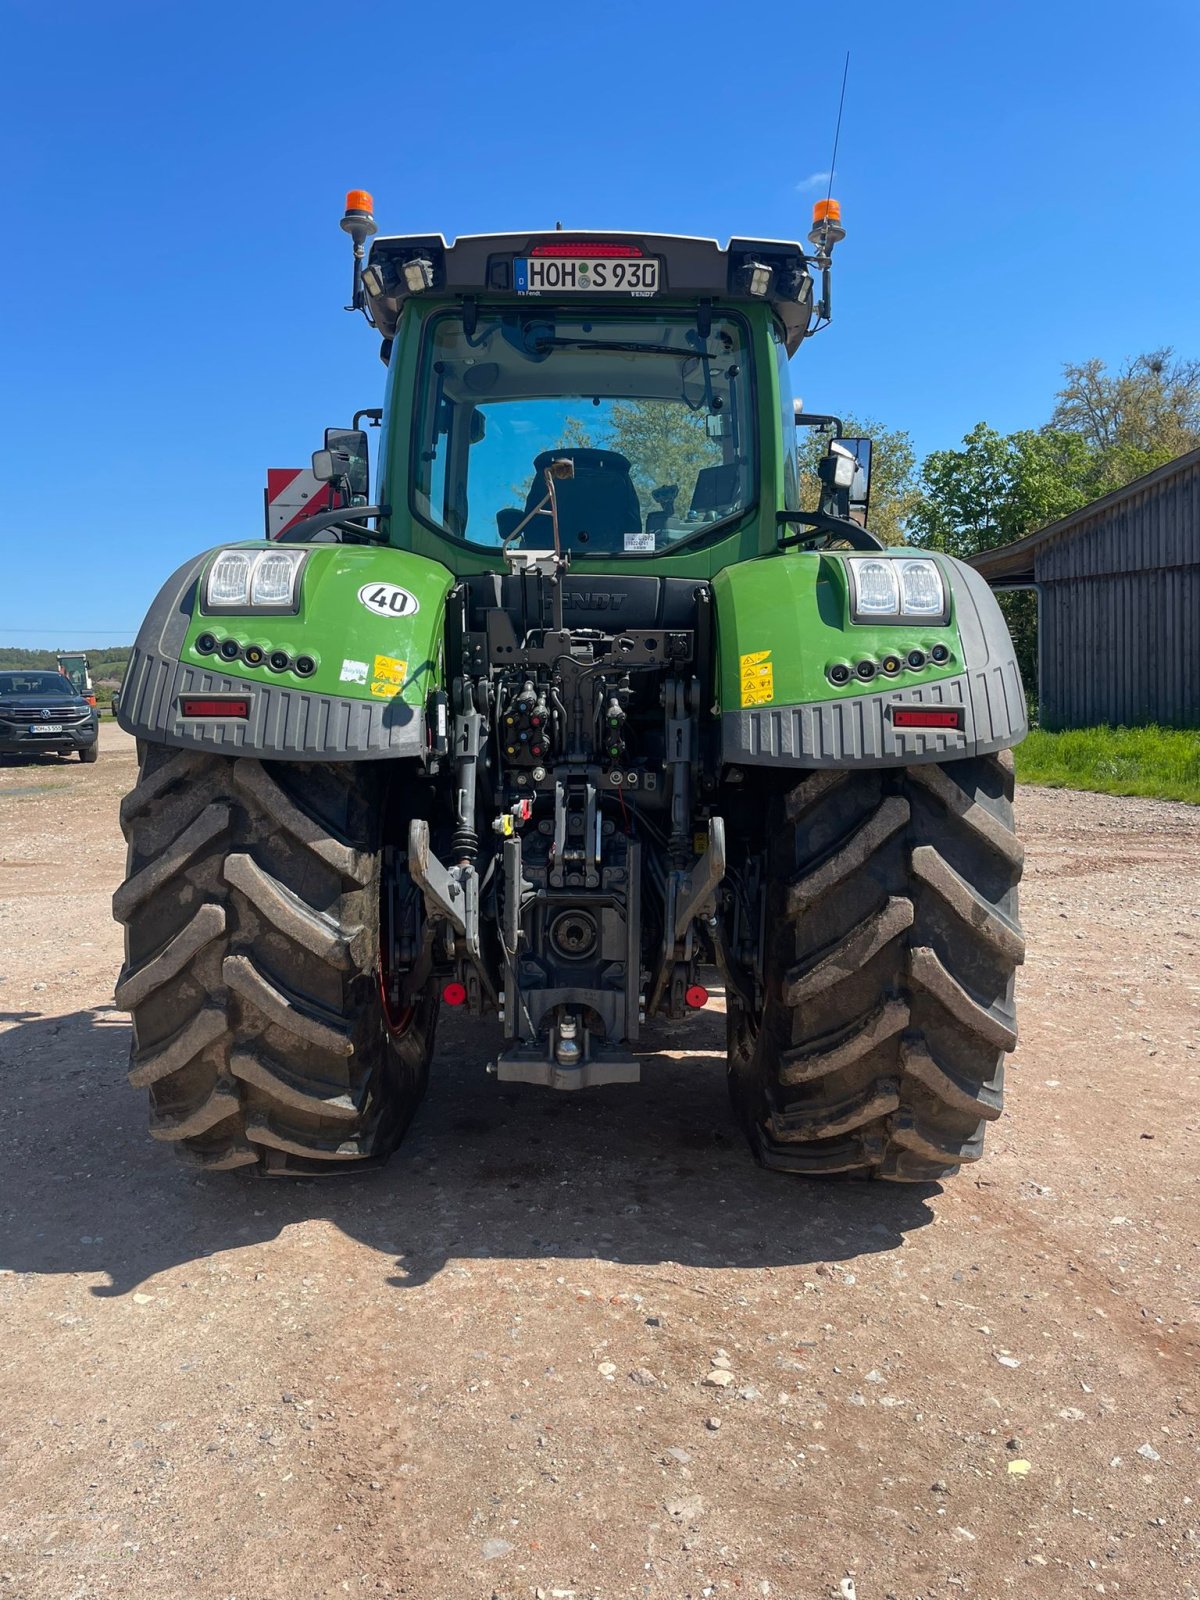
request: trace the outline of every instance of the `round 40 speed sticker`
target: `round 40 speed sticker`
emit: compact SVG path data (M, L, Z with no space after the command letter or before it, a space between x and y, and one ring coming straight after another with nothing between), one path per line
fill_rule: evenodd
M419 611L419 602L411 592L396 584L385 582L373 582L362 586L358 592L359 602L370 611L380 616L396 618L412 616Z

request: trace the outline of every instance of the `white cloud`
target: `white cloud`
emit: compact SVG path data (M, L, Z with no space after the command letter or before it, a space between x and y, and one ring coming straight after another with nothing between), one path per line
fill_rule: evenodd
M831 173L827 171L820 171L811 174L795 185L797 192L805 192L822 186L828 183L831 177Z

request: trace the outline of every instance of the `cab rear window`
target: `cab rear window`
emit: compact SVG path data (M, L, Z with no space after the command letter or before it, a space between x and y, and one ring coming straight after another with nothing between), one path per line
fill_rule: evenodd
M552 543L546 472L551 462L569 460L573 471L555 484L560 543L575 556L652 554L692 539L750 509L756 496L750 349L738 318L713 318L703 334L689 313L599 314L540 307L479 317L470 335L457 315L437 317L427 332L414 451L414 510L424 522L466 543L494 549L506 542L534 550Z

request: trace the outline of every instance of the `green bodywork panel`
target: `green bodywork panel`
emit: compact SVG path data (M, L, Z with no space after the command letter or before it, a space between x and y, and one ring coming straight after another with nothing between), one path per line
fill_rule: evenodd
M443 565L413 553L377 546L322 544L309 547L301 579L298 611L291 615L263 611L207 614L202 610L203 576L198 586L196 606L180 656L183 662L250 682L274 682L343 698L398 699L422 707L429 692L444 682L445 600L454 580ZM196 649L196 640L205 633L262 648L266 657L274 650L284 650L293 658L306 654L318 664L313 674L302 678L293 671L275 672L266 663L254 668L241 658L231 663ZM376 591L383 584L400 586L417 602L400 616L380 615L360 598L361 590ZM235 546L244 549L279 549L258 541Z
M794 705L847 698L888 688L904 688L955 676L963 672L963 657L955 621L950 571L941 568L951 599L949 623L929 625L919 621L861 624L851 622L848 570L839 555L789 550L726 568L713 581L718 640L717 702L721 711L768 705ZM927 656L932 646L940 643L951 652L946 663L913 670L903 664L899 673L836 685L828 677L829 666L843 662L853 670L861 659L880 663L892 654L903 660L908 651L919 646ZM926 551L898 552L927 556Z

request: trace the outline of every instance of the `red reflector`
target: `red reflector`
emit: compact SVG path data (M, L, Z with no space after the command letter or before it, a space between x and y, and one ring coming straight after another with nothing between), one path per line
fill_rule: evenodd
M703 1008L707 1004L709 997L707 989L701 985L697 984L689 987L685 993L685 1001L688 1006L695 1009Z
M959 709L941 710L894 707L892 711L892 723L898 727L921 728L962 729L962 713Z
M447 1005L454 1007L463 1005L467 998L467 991L464 985L456 981L445 984L442 993L442 998Z
M245 719L249 718L250 702L244 698L233 699L203 698L184 697L181 701L180 708L182 716L190 718L238 718Z
M565 242L535 245L529 252L531 256L569 259L582 258L592 259L607 258L641 258L643 253L640 247L626 244L594 242Z

